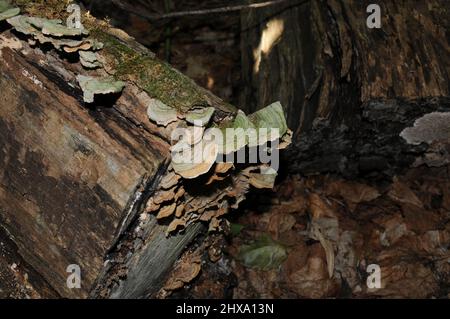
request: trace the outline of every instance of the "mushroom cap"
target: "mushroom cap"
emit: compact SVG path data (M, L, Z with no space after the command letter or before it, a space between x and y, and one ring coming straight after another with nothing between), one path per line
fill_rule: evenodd
M206 126L210 121L215 110L214 107L205 107L201 108L195 108L187 112L185 118L187 122L197 126Z
M166 126L171 123L177 121L178 118L176 109L169 106L165 104L161 101L157 99L151 99L147 111L148 117L154 122L162 126Z
M101 94L118 93L122 91L125 86L125 82L120 81L116 81L115 79L109 77L103 78L95 78L90 76L78 75L77 79L82 90L84 94L84 100L86 103L90 103L94 102L94 96L97 94Z
M193 179L207 173L215 163L218 153L218 146L214 139L209 138L206 133L202 140L202 141L192 146L182 141L176 144L172 149L172 165L175 172L186 179Z

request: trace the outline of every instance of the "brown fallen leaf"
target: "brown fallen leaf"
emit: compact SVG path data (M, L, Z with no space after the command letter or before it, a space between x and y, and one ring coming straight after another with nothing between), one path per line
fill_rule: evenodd
M272 234L275 239L278 239L280 235L289 231L292 229L296 222L296 220L294 216L290 214L280 213L276 213L271 216L268 225L268 230L270 234Z
M320 195L316 193L311 193L309 196L308 207L311 214L312 219L317 219L323 217L328 217L335 218L335 213L334 213L332 205L328 203L326 203L324 199L322 199Z
M393 200L402 203L407 203L422 208L423 204L411 189L406 184L402 182L396 177L394 177L394 182L391 187L391 189L388 193L388 196Z
M380 196L380 194L376 188L363 184L347 181L336 181L329 184L327 188L327 193L330 195L339 194L345 201L350 210L353 211L359 203L372 201Z
M290 253L286 261L283 266L283 273L285 277L285 281L288 289L296 294L297 298L325 298L335 296L339 288L335 281L329 278L326 261L323 257L323 249L320 244L314 244L311 246L305 246L303 243L299 244Z
M313 222L311 224L311 238L312 238L319 241L325 251L327 263L327 268L330 280L333 277L334 269L335 258L333 245L329 240L325 239L324 235L323 235L319 226Z

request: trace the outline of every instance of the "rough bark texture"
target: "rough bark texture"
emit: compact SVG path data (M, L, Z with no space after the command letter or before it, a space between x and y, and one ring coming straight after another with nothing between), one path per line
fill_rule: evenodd
M277 98L285 105L291 126L295 125L303 130L311 126L314 118L350 114L358 109L357 102L364 103L372 99L412 98L424 98L434 96L448 96L450 90L448 82L449 61L448 27L448 3L444 1L417 2L413 1L380 1L382 24L381 29L369 29L366 25L366 9L370 1L331 1L293 1L283 7L252 10L242 14L242 28L243 32L242 47L245 82L251 85L244 86L243 105L251 109ZM268 21L282 20L283 30L270 51L262 55L259 72L254 72L255 61L254 52L260 43L263 30L270 28ZM353 116L340 116L348 121Z
M148 201L154 194L163 176L167 173L170 159L170 128L160 127L150 121L147 115L148 98L143 89L149 89L151 97L170 100L171 104L180 108L194 106L190 102L216 107L215 121L228 112L232 112L233 108L167 65L155 60L153 54L119 31L102 29L93 32L105 42L104 55L108 68L118 72L128 83L121 94L96 98L93 104L88 105L83 102L83 94L76 80L76 75L87 73L73 56L60 54L48 47L28 44L25 37L13 31L5 23L1 25L0 52L0 136L0 236L1 240L0 283L0 297L61 297L144 298L159 292L175 262L193 239L205 231L201 224L190 225L180 234L166 237L167 223L157 222L153 215L145 214L145 221L140 220ZM67 267L75 263L81 267L81 289L71 289L66 285ZM212 201L205 192L201 198L205 205ZM88 73L106 76L105 69ZM136 71L149 72L150 82L143 73L135 75ZM244 189L236 191L235 196L243 195ZM136 70L133 59L140 60Z
M366 9L370 1L330 1L291 1L282 7L251 10L242 14L243 90L241 105L249 111L272 100L280 100L285 107L289 126L296 130L296 144L290 157L291 172L313 173L324 171L333 171L350 175L359 172L354 167L359 165L363 173L375 169L390 173L395 167L407 167L409 157L404 141L397 135L422 115L437 110L448 110L450 55L448 39L449 19L449 6L447 1L418 2L414 1L380 1L382 24L381 29L369 29L366 25ZM261 45L267 50L259 50L265 34L266 41L271 40L271 45ZM270 36L278 28L282 29L278 36Z
M253 111L256 106L275 100L282 100L290 126L296 130L293 145L285 159L287 176L280 184L276 193L253 199L261 205L246 209L246 214L237 221L246 226L247 231L233 239L230 254L238 257L240 247L266 233L288 247L288 259L278 268L266 272L236 264L233 271L241 280L234 291L234 297L315 298L333 297L392 298L449 298L449 186L450 136L449 132L450 86L449 1L377 1L381 8L382 29L367 29L366 24L366 7L371 1L324 0L320 1L291 1L283 7L247 11L242 14L242 42L244 81L241 105ZM381 289L368 289L366 266L372 263L381 266ZM318 224L321 234L320 241L313 230ZM412 130L418 135L415 141L408 135ZM275 32L282 25L283 32ZM329 274L331 263L333 277Z
M81 92L71 88L66 80L53 73L56 66L65 67L55 58L51 65L38 63L49 58L35 50L30 50L28 57L4 47L2 51L1 76L2 102L1 109L1 148L2 226L15 240L19 254L62 297L86 297L103 265L103 258L124 230L141 204L165 169L164 162L167 158L168 143L140 127L121 113L120 105L133 103L133 112L145 114L147 108L125 93L114 107L101 107L96 111L87 109L80 100ZM66 286L66 269L69 264L79 264L83 272L83 285L81 290L75 289L69 290Z

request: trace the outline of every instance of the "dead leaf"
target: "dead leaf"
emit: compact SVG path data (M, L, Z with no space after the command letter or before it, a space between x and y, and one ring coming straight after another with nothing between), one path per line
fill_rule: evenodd
M277 239L279 238L280 234L285 233L291 230L295 224L297 222L296 221L295 217L290 214L280 213L276 213L271 216L268 225L268 231Z
M347 181L335 181L328 185L327 189L327 193L330 195L338 194L344 199L351 211L354 211L358 203L372 201L380 196L380 194L376 188L363 184Z
M327 268L329 276L329 278L333 278L334 268L334 264L335 258L333 244L328 240L324 237L320 228L316 223L312 222L311 225L311 238L312 238L319 241L325 251L327 263Z
M411 189L406 184L402 182L396 177L394 179L394 183L392 184L391 189L388 193L388 196L393 200L402 203L406 203L417 206L422 208L423 204Z
M328 217L335 218L335 214L333 210L331 205L323 200L319 194L315 193L311 193L309 197L309 211L310 209L312 219L317 219L323 217Z

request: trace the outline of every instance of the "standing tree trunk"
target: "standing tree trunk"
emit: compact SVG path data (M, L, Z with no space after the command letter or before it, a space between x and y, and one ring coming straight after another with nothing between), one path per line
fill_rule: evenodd
M295 131L293 144L285 160L288 177L279 184L280 196L285 194L286 202L275 202L269 210L273 217L264 217L274 223L266 231L282 228L281 218L305 219L292 229L298 230L300 225L310 232L295 242L297 250L291 253L281 271L275 274L285 286L286 291L300 297L315 298L323 297L366 298L380 297L409 298L448 297L450 226L449 220L450 108L450 76L449 15L450 5L448 1L377 1L341 0L293 1L280 6L242 12L243 93L240 104L253 112L259 105L275 100L282 101L289 124ZM378 3L381 9L381 28L368 29L366 8L371 3ZM273 286L259 279L253 270L244 269L254 281L252 293L272 293ZM369 286L369 264L379 268L380 287Z
M372 1L342 1L338 0L308 1L298 1L292 0L280 6L242 12L242 60L244 84L240 104L248 111L253 111L260 105L279 99L285 108L288 124L295 132L295 144L289 157L290 172L313 173L331 171L350 176L375 172L391 175L400 168L409 166L418 161L425 162L436 150L423 145L417 146L426 137L406 140L399 136L404 129L413 125L414 121L429 113L439 111L449 111L450 84L450 49L448 41L449 19L449 1L379 1L381 12L381 28L369 29L366 24L367 17L366 8ZM445 159L441 158L440 164L448 163L448 150ZM448 132L445 127L440 127L441 132Z

